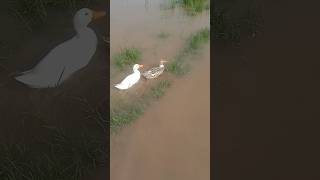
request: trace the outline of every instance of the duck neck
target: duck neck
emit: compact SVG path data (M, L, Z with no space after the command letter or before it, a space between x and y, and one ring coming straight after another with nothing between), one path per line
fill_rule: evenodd
M140 71L138 69L134 69L133 72L139 74L140 74Z
M83 27L84 26L79 27L81 26L76 26L75 24L75 31L76 29L77 36L82 36L82 35L87 33L89 29L87 26Z

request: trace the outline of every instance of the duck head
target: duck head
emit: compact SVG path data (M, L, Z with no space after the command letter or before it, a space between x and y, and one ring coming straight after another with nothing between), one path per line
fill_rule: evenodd
M134 72L138 71L138 69L143 67L143 65L138 64L134 64L133 69Z
M74 25L76 29L79 29L87 27L89 23L93 20L97 19L106 15L106 12L102 11L95 11L88 8L83 8L79 10L78 10L75 15L73 21L74 21Z
M160 67L163 67L164 65L164 63L169 62L164 59L161 59L160 62Z

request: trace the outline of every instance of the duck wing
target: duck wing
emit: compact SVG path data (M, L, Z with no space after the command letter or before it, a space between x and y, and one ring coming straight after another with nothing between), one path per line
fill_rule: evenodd
M153 68L152 68L149 70L142 73L142 74L145 78L150 79L155 78L162 74L165 68L163 67L155 67Z
M84 67L88 64L96 49L94 40L93 42L84 43L80 41L76 38L72 38L57 46L53 49L32 69L24 72L19 76L15 78L17 80L31 87L35 87L39 88L46 87L54 87L61 83L76 71Z

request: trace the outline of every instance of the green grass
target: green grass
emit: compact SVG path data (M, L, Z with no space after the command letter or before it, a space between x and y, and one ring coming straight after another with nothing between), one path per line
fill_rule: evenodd
M51 138L48 141L37 144L36 146L28 145L0 145L0 179L9 180L79 180L90 173L99 165L106 165L107 154L106 143L89 136L87 133L79 137L73 137L69 135L64 131L60 129L57 129L53 131Z
M142 115L146 107L154 100L161 98L165 93L166 89L171 86L171 81L167 80L162 80L150 88L150 90L143 94L139 100L131 102L127 104L121 104L116 108L112 108L110 116L110 127L112 132L116 132L124 126L130 123ZM200 49L202 45L208 42L210 35L209 28L204 28L190 35L190 37L186 40L186 44L182 51L175 57L169 61L166 67L166 71L168 71L176 75L183 75L190 71L190 66L186 61L187 56L193 54L196 50ZM121 67L129 63L122 59L128 59L125 51L121 51L120 53L116 55L116 59L120 62L118 66ZM132 64L130 60L131 65Z
M90 0L11 0L11 13L22 21L22 23L26 26L28 30L32 31L33 26L37 25L38 24L42 24L47 21L48 13L50 8L53 8L61 10L70 10L74 11L79 8L82 7L86 6L89 4Z
M164 95L166 89L170 87L171 86L171 82L168 80L163 80L161 81L155 86L151 88L151 92L150 92L153 97L157 99L158 99Z
M202 12L205 8L206 10L206 7L208 3L208 1L206 0L181 0L183 5L187 10L187 11L193 15L197 15L195 14Z
M209 28L204 28L191 35L189 39L187 40L188 42L186 50L196 50L200 48L200 46L209 41L210 33L210 32Z
M167 80L161 80L142 95L141 99L138 100L133 102L129 102L128 104L123 104L118 107L111 110L110 117L110 128L112 133L116 132L123 127L128 124L129 124L135 120L144 113L145 110L153 101L158 99L164 95L167 88L171 87L171 81Z
M173 74L180 76L187 74L190 70L190 65L184 61L184 60L180 58L181 59L177 58L175 58L170 60L170 64L169 62L166 67L166 71L167 71Z
M108 158L107 142L105 136L106 132L99 129L99 125L97 121L91 121L97 123L94 133L90 130L85 128L81 129L80 133L75 134L61 128L50 126L40 119L39 120L47 133L43 138L38 138L31 144L15 144L11 145L7 144L0 144L0 179L7 180L80 180L85 176L92 174L97 167L106 167ZM98 113L100 106L96 108L90 106L90 105L86 99L72 97L73 100L76 100L83 104L86 110L86 114L90 116L90 120L99 119L105 120L107 118ZM108 127L108 125L105 121L104 127Z
M176 75L180 76L185 74L189 72L190 70L190 66L186 61L187 56L194 53L201 48L201 46L209 41L210 36L210 32L209 28L204 28L190 35L191 36L187 39L186 44L182 51L178 54L171 60L169 62L166 67L166 70Z
M167 38L171 35L170 34L166 32L162 32L158 34L157 37L163 39Z
M134 64L138 63L141 57L141 51L139 49L132 47L128 48L125 48L123 49L118 53L113 56L113 61L117 68L118 67L119 69L123 69L125 66L130 65L130 66Z
M138 103L122 106L121 108L114 110L111 111L110 116L110 127L112 131L118 130L119 129L125 125L130 123L141 115L142 115L144 111L144 107L142 103Z
M169 0L168 3L167 8L169 9L173 9L177 7L182 7L187 11L188 15L192 15L193 16L198 14L205 10L208 10L210 6L209 3L211 3L207 0Z

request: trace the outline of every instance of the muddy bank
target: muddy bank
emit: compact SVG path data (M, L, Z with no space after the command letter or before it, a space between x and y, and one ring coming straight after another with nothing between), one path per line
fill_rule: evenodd
M210 71L209 46L207 46L202 57L194 63L192 73L182 78L175 81L173 85L161 99L157 102L140 118L117 134L111 138L111 180L133 179L144 180L151 179L155 180L170 179L176 180L185 179L193 179L205 180L209 179L210 157L210 139L209 135L210 131Z

